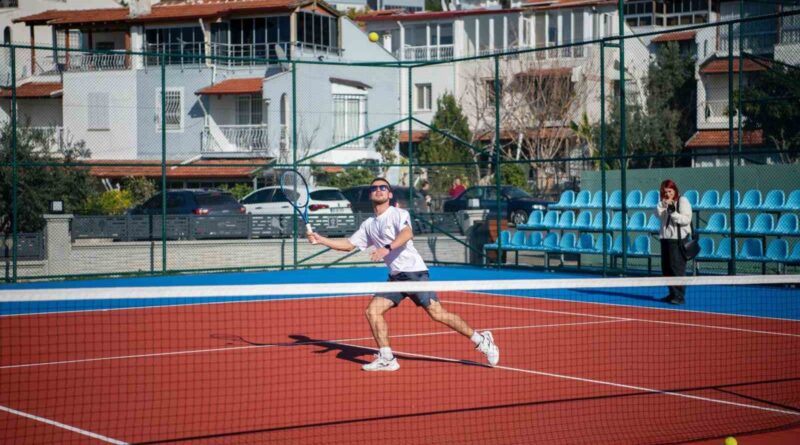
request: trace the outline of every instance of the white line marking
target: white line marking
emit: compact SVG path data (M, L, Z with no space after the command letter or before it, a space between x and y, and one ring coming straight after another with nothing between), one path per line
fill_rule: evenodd
M495 366L494 368L503 370L537 375L556 378L583 382L628 389L644 392L684 398L701 401L771 412L795 416L800 416L800 411L794 411L760 406L723 400L707 397L698 396L676 392L661 390L638 386L566 375L504 366ZM393 351L394 355L425 358L456 363L463 363L466 361L444 357L435 356L397 351ZM343 343L339 343L346 346L356 347L378 351L376 348L353 345ZM492 368L488 365L475 362L470 362L485 367Z
M0 405L0 411L4 411L16 415L40 422L80 434L86 436L109 443L121 445L126 445L127 442L120 441L115 439L65 424L45 418L20 411L4 406Z
M120 356L100 357L81 359L10 365L0 366L0 370L71 364L107 361L174 356L207 353L237 351L254 349L280 347L299 346L329 343L351 342L373 340L373 336L347 339L335 340L323 340L295 343L268 344L204 349L130 355ZM609 320L607 321L584 322L504 327L486 328L484 329L499 331L571 326L621 322L627 320ZM449 330L439 332L393 335L389 337L394 339L401 338L419 337L456 334L456 331Z
M671 325L703 328L741 332L770 335L793 337L800 338L800 334L785 333L781 332L756 330L750 329L692 323L655 320L635 318L608 316L575 312L560 311L499 305L492 305L479 303L463 302L447 300L447 304L456 304L485 307L523 311L551 313L557 314L609 319Z

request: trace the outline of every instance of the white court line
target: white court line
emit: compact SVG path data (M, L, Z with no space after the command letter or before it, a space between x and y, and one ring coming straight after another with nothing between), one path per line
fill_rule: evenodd
M362 341L373 340L373 336L347 339L335 340L324 340L296 343L290 343L255 345L232 347L190 350L143 354L103 357L47 362L21 364L0 366L0 370L83 363L120 360L164 357L219 352L226 352L277 347L301 346L318 344ZM543 328L623 322L627 319L601 321L551 324L488 328L485 329L495 331ZM395 335L389 337L394 339L401 338L419 337L456 334L456 331L449 330L439 332Z
M730 401L681 393L607 381L586 378L526 369L503 366L498 365L492 368L515 372L518 372L555 378L590 383L651 393L684 398L713 403L771 412L795 416L800 416L800 411L796 411L773 408ZM465 360L454 359L450 358L405 352L393 350L395 355L430 359L455 363L464 363ZM376 348L342 343L338 343L345 346L356 347L378 351ZM470 362L483 367L491 368L489 365L474 362Z
M65 424L52 420L13 409L5 406L0 405L0 411L4 411L9 413L53 426L80 434L86 436L105 442L120 445L125 445L128 443L121 441L95 433Z
M479 303L452 301L448 300L447 304L456 304L474 306L524 311L550 313L564 315L582 316L587 317L640 322L702 328L740 332L770 335L800 338L800 334L785 333L781 332L756 330L750 329L692 323L655 320L635 318L608 316L576 312L560 311L500 305L494 305Z

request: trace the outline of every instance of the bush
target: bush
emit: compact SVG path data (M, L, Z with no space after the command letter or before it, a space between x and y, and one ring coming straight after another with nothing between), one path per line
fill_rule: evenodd
M93 215L121 215L134 204L133 194L128 190L110 190L94 196L89 197L86 201L82 210L82 213Z
M254 190L250 184L240 183L233 186L225 185L221 187L224 191L231 193L237 200L240 200L248 194Z
M515 186L523 189L527 189L527 182L525 170L520 164L501 164L501 176L502 184Z
M142 177L127 177L122 180L121 188L130 192L132 199L132 205L138 205L143 203L157 192L155 184L152 180Z

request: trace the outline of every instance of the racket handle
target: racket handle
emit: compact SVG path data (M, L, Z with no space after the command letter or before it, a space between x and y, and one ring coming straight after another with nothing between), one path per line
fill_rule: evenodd
M310 223L306 223L306 233L309 234L313 233L313 229ZM315 241L311 241L311 244L317 244L317 242Z

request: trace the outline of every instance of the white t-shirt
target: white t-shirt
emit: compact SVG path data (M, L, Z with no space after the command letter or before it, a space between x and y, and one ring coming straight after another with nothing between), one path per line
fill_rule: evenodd
M362 223L360 227L349 239L350 243L357 247L362 251L370 247L380 248L393 242L406 226L411 227L411 219L408 211L391 206L379 216L369 218ZM413 241L409 240L404 246L394 249L385 257L384 261L389 268L391 276L403 272L414 272L427 271L428 269L423 260L413 245Z

